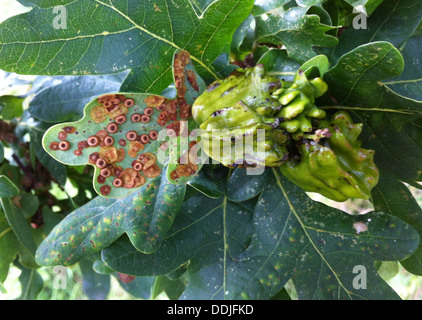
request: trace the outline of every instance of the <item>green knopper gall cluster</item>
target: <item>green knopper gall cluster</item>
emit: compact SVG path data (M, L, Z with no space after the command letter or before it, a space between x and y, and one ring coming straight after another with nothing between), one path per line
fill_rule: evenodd
M198 97L192 107L192 115L202 130L201 139L204 151L212 158L229 167L252 167L257 166L278 167L286 177L306 191L319 193L335 201L344 201L350 198L358 198L369 199L371 190L378 181L378 170L373 160L374 151L361 148L360 143L357 139L362 129L361 124L354 124L347 112L338 112L329 120L325 111L315 106L315 99L326 93L328 85L320 78L308 79L305 73L299 70L292 81L286 81L265 74L265 68L261 65L248 69L240 69L226 79L216 81L209 86L203 94ZM238 152L239 140L242 144L244 151ZM253 153L260 146L265 153Z

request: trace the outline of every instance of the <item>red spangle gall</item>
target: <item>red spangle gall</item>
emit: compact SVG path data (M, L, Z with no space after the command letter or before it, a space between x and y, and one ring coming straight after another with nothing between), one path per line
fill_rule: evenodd
M101 168L100 175L106 178L110 176L111 174L111 170L108 168L103 168L102 170Z
M100 191L102 195L108 195L111 191L111 187L107 185L105 185L101 187L100 190Z
M125 115L121 115L115 118L115 122L118 124L122 124L126 122L126 117Z
M148 143L150 141L150 137L146 134L142 134L140 137L140 141L144 144Z
M135 123L141 121L142 116L138 113L134 113L131 117L131 121Z
M100 169L102 169L106 167L107 163L103 158L99 157L96 162L96 166Z
M142 114L141 121L142 123L146 123L150 122L150 117L144 114L143 116Z
M61 151L66 151L70 149L70 144L67 140L63 140L59 142L58 146Z
M87 142L90 147L95 147L99 145L100 141L99 137L95 136L90 136L89 138L88 136Z
M126 136L127 140L131 141L135 141L137 139L137 135L136 131L132 131L134 130L127 132Z
M134 100L130 98L126 99L124 102L124 106L128 107L132 107L134 104Z
M158 136L158 132L156 130L152 130L149 132L149 136L151 140L156 140Z
M107 126L107 131L111 134L113 134L117 132L119 128L117 124L115 123L109 123Z
M153 108L149 107L144 110L144 115L149 116L151 116L152 115L154 111L153 112Z
M115 178L113 181L113 186L119 188L123 185L123 182L121 178Z
M106 138L105 136L104 143L107 146L112 146L114 143L114 141L113 137L109 136L107 136Z

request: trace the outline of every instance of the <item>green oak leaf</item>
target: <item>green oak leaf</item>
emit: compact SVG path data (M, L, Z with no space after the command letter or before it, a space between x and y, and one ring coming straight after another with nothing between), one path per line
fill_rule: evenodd
M72 265L84 258L109 246L122 235L126 233L137 250L148 253L157 249L168 231L183 201L186 185L177 185L169 183L166 179L164 174L147 183L141 188L124 198L116 199L97 197L74 211L57 224L47 237L39 246L36 253L36 262L40 265Z
M299 6L303 7L308 6L312 6L317 5L321 3L327 1L325 0L296 0L296 2Z
M249 14L253 4L252 0L237 0L231 1L221 0L195 5L190 1L181 0L133 1L123 0L105 1L101 0L54 1L21 1L21 3L33 7L31 11L11 18L3 22L0 29L0 69L21 74L56 75L80 75L116 73L125 70L130 70L121 91L159 93L171 83L171 61L174 50L183 49L190 52L195 65L202 76L209 79L214 79L218 76L212 65L221 54L228 53L233 34L237 27ZM53 10L57 5L65 11L66 17Z
M120 90L120 87L128 72L123 72L118 74L95 76L71 76L57 77L60 79L53 80L51 84L36 94L29 104L29 111L33 117L44 122L53 123L68 121L75 121L83 116L83 109L86 104L96 97L109 92L116 92Z
M375 210L379 210L398 217L399 218L413 226L418 232L421 237L422 235L422 209L407 187L400 181L390 176L382 176L379 184L373 189L373 201ZM421 243L415 253L404 260L400 262L403 267L410 272L417 275L422 275L422 246Z
M11 198L0 198L0 203L4 213L7 221L9 225L12 229L15 235L29 253L33 257L37 248L37 242L35 238L29 223L25 214L29 214L23 204L25 201L27 206L32 206L33 211L38 208L38 199L34 196L29 194L24 197L22 193L22 195L15 198L13 202ZM28 215L30 216L34 214L34 211Z
M7 276L10 264L12 263L18 252L19 242L14 234L12 229L9 225L2 210L0 210L0 283L5 281Z
M21 117L21 116L23 112L23 102L24 98L14 96L10 95L0 96L0 115L3 120L12 120L12 119Z
M288 53L289 57L300 63L303 63L316 55L312 46L327 47L331 47L337 45L338 39L326 33L337 28L320 23L320 17L313 14L306 14L310 7L294 7L284 11L279 12L275 11L268 12L256 18L257 27L257 43L270 43L278 45L284 45Z
M422 63L420 60L420 49L422 46L422 35L418 35L410 38L400 50L404 60L404 70L399 76L382 82L386 86L398 94L418 101L422 101Z
M283 49L279 49L271 48L260 57L257 63L263 64L267 71L267 75L274 75L278 77L287 81L293 81L295 75L300 66L300 64L293 59L289 57L287 51Z
M388 86L383 84L383 80L392 78L402 73L404 65L403 58L398 50L390 43L381 41L362 45L342 56L334 67L324 74L324 79L329 87L329 95L337 101L335 106L322 108L328 110L348 110L358 123L363 123L363 131L361 136L362 144L367 148L375 150L375 162L380 169L389 171L405 179L412 180L419 176L419 172L422 168L419 159L422 154L422 146L419 140L413 137L420 135L418 128L417 120L422 114L422 102L407 98L392 91ZM318 104L333 104L326 94L325 101L319 101Z
M105 300L110 290L111 284L110 285L111 276L97 273L93 268L93 262L88 257L87 259L83 259L79 262L79 266L82 274L82 284L83 290L89 299L94 300Z
M372 299L390 297L397 297L393 290L377 277L373 264L374 260L393 260L392 255L399 259L413 253L418 243L418 235L411 226L393 217L380 212L374 212L361 216L353 216L311 200L307 195L282 176L278 170L274 169L258 201L254 216L255 228L251 244L245 252L240 255L227 276L248 273L251 280L240 285L236 283L225 288L234 296L242 296L254 299L272 296L290 277L295 285L299 299ZM365 267L367 272L367 291L353 287L353 279L356 275L352 269L359 265ZM359 232L356 226L363 223L367 226L366 231ZM261 256L264 249L268 253L265 259Z
M16 300L35 300L37 296L41 291L43 289L44 281L40 274L38 273L37 269L29 269L17 262L15 262L16 266L22 271L19 277L19 281L22 287L21 294Z
M398 0L396 1L383 1L367 19L367 29L357 29L350 27L340 36L339 43L334 49L330 58L337 59L354 48L367 43L379 41L387 41L399 48L413 33L422 20L422 3L418 0ZM371 9L371 4L368 2L369 9Z
M19 194L19 190L17 186L6 176L2 175L0 175L0 198L3 197L9 197L18 196Z
M253 212L253 204L245 202L240 204L228 200L226 196L218 198L210 198L201 193L197 193L184 202L172 226L160 247L152 254L143 254L136 250L127 237L123 237L102 251L102 259L110 267L118 272L139 276L165 275L171 273L176 272L188 262L187 269L197 271L216 262L226 261L231 257L235 257L246 248L250 240L251 222ZM230 245L225 247L225 243Z

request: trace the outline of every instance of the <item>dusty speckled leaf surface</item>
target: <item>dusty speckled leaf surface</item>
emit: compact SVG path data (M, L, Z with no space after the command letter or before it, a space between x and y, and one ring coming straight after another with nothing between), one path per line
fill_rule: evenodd
M142 252L152 252L158 247L166 234L182 204L185 192L186 186L168 183L164 174L150 182L130 195L119 199L104 198L99 196L71 213L57 225L37 249L36 260L40 265L70 265L79 261L84 257L93 253L100 251L111 244L123 234L126 233L135 247Z
M375 273L374 260L402 259L415 251L420 237L411 226L393 216L380 212L375 212L362 216L352 216L312 200L306 194L283 177L277 169L270 169L266 176L268 182L263 188L258 199L237 203L228 199L227 194L218 199L210 199L203 195L192 196L182 207L160 248L151 254L142 254L125 238L121 238L102 252L102 258L107 265L124 273L145 276L170 273L189 261L187 269L188 285L182 295L182 299L269 299L281 289L289 279L293 279L300 299L396 299L398 295ZM354 288L353 280L358 274L352 270L356 265L364 266L367 273L367 290ZM368 230L357 232L356 223L365 224Z

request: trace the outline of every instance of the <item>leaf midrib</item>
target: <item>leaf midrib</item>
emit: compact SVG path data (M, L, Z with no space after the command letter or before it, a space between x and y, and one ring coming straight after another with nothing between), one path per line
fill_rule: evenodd
M392 46L387 50L386 50L385 54L380 57L379 59L375 60L373 64L367 67L356 79L350 88L348 92L348 95L342 100L341 104L348 100L355 88L360 81L367 73L370 70L380 63L382 61L383 61L386 56L392 51L394 47Z
M305 235L315 251L320 257L322 261L332 273L337 281L339 285L347 294L350 299L352 299L351 293L341 281L334 269L325 258L324 256L318 248L309 233L306 226L300 217L289 197L281 182L278 174L276 169L272 169L278 186L280 189L290 208L291 213L293 213L302 228Z
M128 16L113 6L102 2L98 0L93 0L96 2L101 5L105 6L109 8L117 13L129 22L135 27L132 28L136 28L156 39L165 43L173 47L178 50L183 50L185 49L178 46L178 45L173 42L159 36L154 33L153 33L139 25ZM200 59L195 56L191 55L190 58L199 64L212 75L213 75L214 78L218 79L219 77Z
M114 5L107 4L99 0L92 0L95 2L114 11L129 22L133 26L127 29L110 32L108 31L104 31L100 33L87 35L82 35L63 39L63 38L47 40L31 41L29 42L19 41L3 43L0 43L0 45L13 45L18 44L27 45L40 44L71 41L85 39L91 39L95 37L103 37L111 35L120 34L133 30L138 29L147 34L153 38L162 42L178 50L185 50L172 41L166 39L154 33L143 27L138 24L128 16L113 6ZM204 63L202 59L204 54L202 54L201 59L191 54L190 58L197 63L208 72L216 79L219 79L218 75L212 71L210 67ZM170 16L169 21L171 22ZM211 41L212 36L209 40Z

